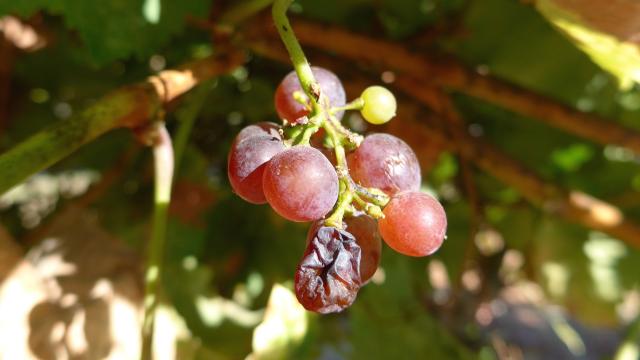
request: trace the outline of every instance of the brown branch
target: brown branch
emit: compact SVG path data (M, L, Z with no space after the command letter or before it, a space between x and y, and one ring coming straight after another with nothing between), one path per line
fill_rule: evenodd
M464 133L463 145L460 149L462 155L470 160L478 167L505 183L515 188L530 202L549 214L561 217L589 228L607 233L635 247L640 247L640 226L628 219L624 215L617 207L579 191L565 189L552 183L546 181L529 169L491 145ZM397 83L404 92L413 96L419 101L431 107L432 94L422 94L430 90L424 87L420 82L406 80ZM441 136L446 137L440 125L431 128Z
M396 77L394 85L423 105L442 113L437 116L423 117L422 125L430 130L424 133L429 138L423 142L434 142L447 147L452 151L456 151L471 163L506 184L518 190L520 194L532 204L548 214L560 217L588 228L610 234L632 246L640 248L640 225L626 218L617 207L579 191L567 190L543 179L525 166L490 144L472 137L465 131L458 134L460 141L454 144L450 141L442 121L443 117L450 121L462 121L450 119L452 112L443 111L442 98L437 89L425 85L423 81L400 75ZM288 63L288 59L281 54L282 48L264 40L248 43L254 52L275 60ZM398 111L405 111L417 105L409 102L400 102ZM409 127L410 120L402 124ZM417 110L411 113L421 113Z
M165 70L143 82L117 89L74 116L56 123L25 140L0 156L0 172L3 176L0 180L0 195L29 176L55 163L85 144L107 132L120 127L139 128L152 121L163 107L202 81L227 72L244 62L244 55L235 51L194 61L174 70Z
M391 70L419 79L423 82L437 85L491 102L546 123L552 126L601 144L616 144L630 149L640 154L640 133L634 130L593 114L584 113L544 96L486 74L482 74L470 69L451 57L438 57L431 55L417 55L398 44L353 33L337 27L321 25L312 22L296 19L293 23L294 30L299 40L304 44L360 62L374 65L383 70ZM254 35L263 36L268 33L275 37L275 32L269 20L253 21L253 27L246 32L249 37Z

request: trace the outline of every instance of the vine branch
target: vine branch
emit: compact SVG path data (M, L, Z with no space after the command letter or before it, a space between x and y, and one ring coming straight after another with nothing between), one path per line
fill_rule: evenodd
M589 228L607 233L635 247L640 247L640 225L626 218L620 210L613 205L577 190L568 190L545 180L525 166L493 146L464 132L460 142L460 154L466 158L473 161L474 165L491 174L498 179L518 190L528 201L550 214L561 217ZM426 87L419 81L406 77L397 80L395 85L408 95L432 109L438 109L436 89ZM440 136L446 136L441 124L431 127ZM451 114L441 113L440 117L449 122L454 121L448 118Z
M136 128L146 125L162 107L186 92L198 83L234 69L245 59L239 52L233 52L228 54L213 56L191 62L173 70L165 70L141 83L123 87L108 94L76 115L64 120L59 121L26 139L0 156L0 193L4 193L31 175L48 167L72 153L83 145L116 128Z

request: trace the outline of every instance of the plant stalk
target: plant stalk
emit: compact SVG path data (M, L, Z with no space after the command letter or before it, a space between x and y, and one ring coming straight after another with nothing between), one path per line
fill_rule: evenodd
M154 202L154 207L152 231L150 242L148 246L147 259L145 270L144 316L142 330L142 343L141 360L147 360L152 359L155 312L158 302L166 237L167 222L174 168L174 153L171 139L164 123L158 123L155 129L156 141L153 146L153 153L155 173Z
M109 94L95 104L67 119L61 120L33 135L4 153L0 154L0 195L26 179L31 175L43 170L69 155L83 145L88 143L111 130L122 126L124 119L129 119L134 115L151 116L156 112L159 102L154 102L146 98L142 99L141 94L145 94L143 88L137 89L130 88Z
M288 8L293 0L275 0L272 9L272 14L275 25L291 59L294 69L298 77L303 90L310 100L313 108L316 108L319 98L319 94L315 78L313 74L310 66L298 41L293 31L286 14Z

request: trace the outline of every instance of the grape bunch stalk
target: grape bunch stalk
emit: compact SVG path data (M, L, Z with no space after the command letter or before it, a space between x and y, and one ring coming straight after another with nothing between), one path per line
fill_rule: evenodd
M370 86L356 99L347 103L344 89L339 78L329 70L309 65L286 17L286 12L291 0L276 0L273 6L274 22L294 64L294 71L285 76L275 92L275 106L283 125L264 122L248 126L241 130L233 141L228 157L228 175L234 193L252 204L268 203L276 213L293 222L312 222L307 238L307 245L295 274L295 290L298 300L307 310L323 313L340 312L352 304L359 290L374 274L380 261L382 240L395 251L410 256L426 256L436 251L445 239L447 220L443 207L430 195L420 192L421 171L416 155L404 141L389 134L379 133L364 137L352 132L340 123L345 111L359 111L364 119L373 124L382 124L392 119L396 112L396 100L390 91L380 86Z

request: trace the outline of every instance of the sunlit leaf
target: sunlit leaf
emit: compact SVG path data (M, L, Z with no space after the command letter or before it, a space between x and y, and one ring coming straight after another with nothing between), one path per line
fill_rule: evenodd
M308 325L307 312L298 302L296 297L290 289L280 284L275 284L272 289L264 316L264 320L255 328L252 343L253 353L247 358L252 360L273 359L283 359L291 352L291 348L299 344L307 332Z

